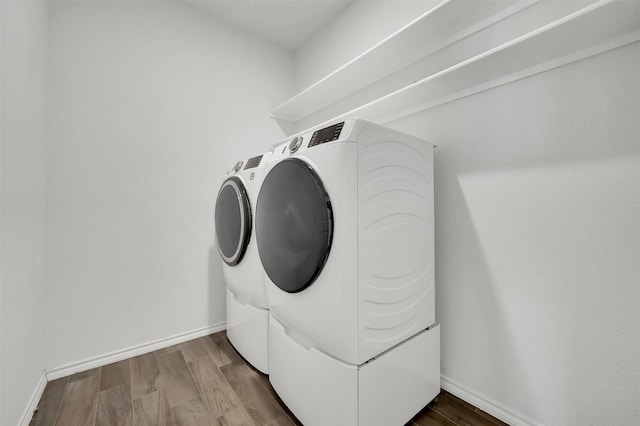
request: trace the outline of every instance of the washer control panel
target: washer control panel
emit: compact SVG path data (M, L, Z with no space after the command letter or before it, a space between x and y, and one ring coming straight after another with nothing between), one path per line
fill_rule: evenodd
M258 155L260 156L253 157L247 160L244 170L250 169L253 168L258 167L263 156L262 155Z

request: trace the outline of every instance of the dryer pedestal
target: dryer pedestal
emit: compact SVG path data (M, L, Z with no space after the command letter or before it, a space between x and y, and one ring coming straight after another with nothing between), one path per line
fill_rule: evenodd
M255 307L249 304L245 304L238 300L232 292L227 288L226 291L226 301L227 335L231 343L245 359L257 369L265 374L269 374L269 334L269 310Z
M269 322L269 343L270 381L278 394L300 421L307 426L343 425L348 426L363 425L404 425L440 392L440 333L439 325L423 331L397 345L366 363L359 366L348 364L306 345L303 338L271 316Z

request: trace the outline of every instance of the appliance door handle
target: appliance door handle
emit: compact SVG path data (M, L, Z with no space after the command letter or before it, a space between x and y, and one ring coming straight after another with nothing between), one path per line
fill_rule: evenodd
M285 333L291 340L303 349L309 351L314 348L312 344L307 337L301 333L281 323Z

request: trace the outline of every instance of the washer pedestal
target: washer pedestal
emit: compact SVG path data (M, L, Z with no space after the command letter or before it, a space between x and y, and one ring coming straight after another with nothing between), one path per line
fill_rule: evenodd
M363 425L379 425L383 426L404 425L440 392L440 334L439 325L423 331L360 366L345 363L309 346L302 337L270 315L269 324L269 341L270 381L277 393L301 422L307 426L343 425L348 426Z
M257 369L265 374L269 374L269 310L255 307L249 304L245 304L238 300L232 292L227 287L226 292L226 302L227 336L232 344L245 359Z

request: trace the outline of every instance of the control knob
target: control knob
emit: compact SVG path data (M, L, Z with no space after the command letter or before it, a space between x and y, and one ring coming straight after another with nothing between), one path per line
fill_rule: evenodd
M289 145L289 152L292 153L293 153L297 151L301 145L303 141L303 138L300 136L298 136L293 139L292 140Z

